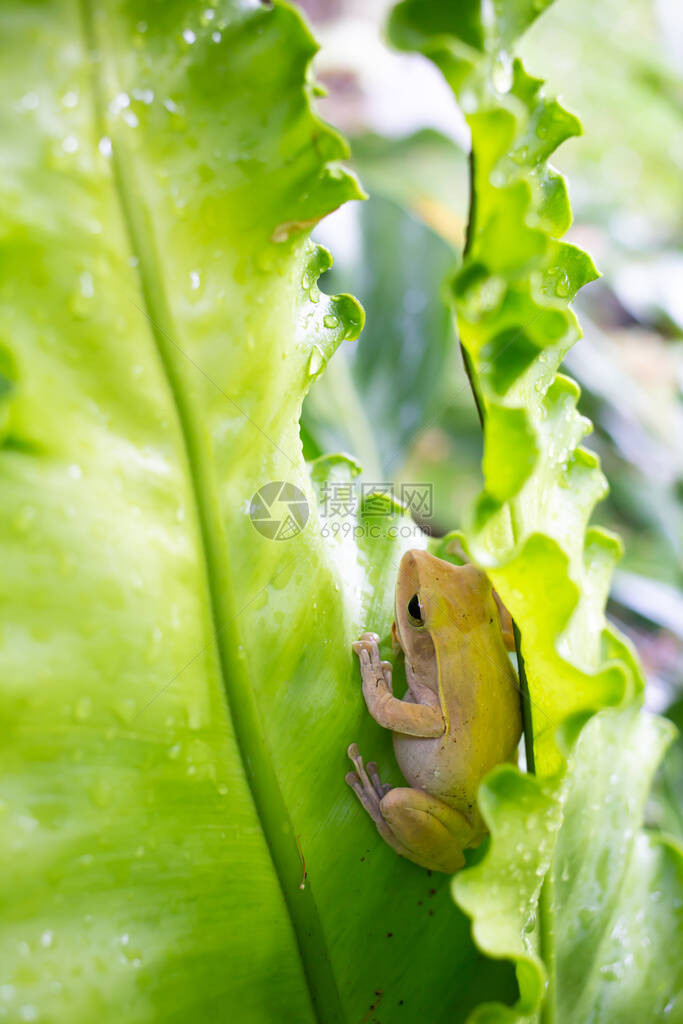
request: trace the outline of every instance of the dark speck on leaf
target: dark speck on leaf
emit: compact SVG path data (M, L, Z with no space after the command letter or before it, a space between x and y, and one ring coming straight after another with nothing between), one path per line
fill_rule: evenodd
M389 932L387 934L387 938L389 938L389 939L393 937L393 933Z
M433 897L436 893L436 889L430 889L429 891L429 895Z
M432 909L431 908L428 912L428 916L434 916L434 910Z
M423 901L418 901L418 906L422 906L423 905Z

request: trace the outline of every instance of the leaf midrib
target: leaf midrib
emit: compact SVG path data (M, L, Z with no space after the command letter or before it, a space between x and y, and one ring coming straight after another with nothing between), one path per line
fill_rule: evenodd
M321 1024L344 1024L345 1017L329 957L319 912L310 883L300 889L301 862L289 813L281 793L250 682L236 619L242 609L236 610L232 588L229 557L220 512L213 462L195 406L184 384L182 369L183 350L173 339L177 336L166 298L162 268L154 240L150 217L140 191L140 177L131 172L135 159L114 130L105 131L105 86L101 76L102 60L90 0L79 0L86 52L91 65L94 113L99 136L107 134L112 140L113 187L133 256L135 257L144 310L170 392L183 442L200 533L209 607L225 696L246 778L292 926L314 1017Z

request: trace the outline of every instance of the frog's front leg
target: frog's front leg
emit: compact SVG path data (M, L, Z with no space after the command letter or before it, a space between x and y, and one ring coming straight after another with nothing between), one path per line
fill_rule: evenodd
M347 751L356 771L347 773L346 780L374 821L380 834L397 853L423 867L451 874L464 866L463 848L469 845L473 837L473 828L460 812L422 790L409 788L392 788L381 783L375 763L369 763L365 768L356 744L351 744Z
M379 655L379 637L373 633L366 633L352 646L359 657L362 681L362 690L369 712L380 725L395 732L423 738L441 737L445 730L445 724L438 698L427 703L403 701L393 696L391 688L391 665L381 661Z

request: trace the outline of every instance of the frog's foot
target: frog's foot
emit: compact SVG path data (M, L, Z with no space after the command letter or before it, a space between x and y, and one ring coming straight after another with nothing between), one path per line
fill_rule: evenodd
M378 634L369 631L362 634L360 638L352 644L353 650L358 654L362 649L370 653L378 650L380 638Z
M409 851L405 849L394 834L384 818L380 806L381 802L392 787L381 782L376 764L372 761L365 767L357 746L354 742L348 748L347 754L354 764L355 770L346 774L345 781L355 792L363 806L375 823L380 834L391 847L402 856L410 857Z

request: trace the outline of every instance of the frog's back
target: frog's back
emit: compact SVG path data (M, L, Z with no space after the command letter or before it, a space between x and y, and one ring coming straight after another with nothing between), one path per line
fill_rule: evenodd
M448 605L443 628L434 630L435 649L439 663L439 692L446 725L444 735L436 740L395 735L395 751L400 767L410 784L434 794L461 811L472 820L479 817L476 808L476 793L481 778L497 764L514 758L521 734L521 707L518 681L503 640L498 610L489 581L483 573L467 565L466 588L459 586L456 597Z

